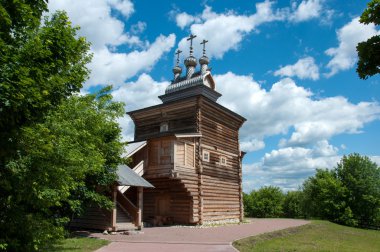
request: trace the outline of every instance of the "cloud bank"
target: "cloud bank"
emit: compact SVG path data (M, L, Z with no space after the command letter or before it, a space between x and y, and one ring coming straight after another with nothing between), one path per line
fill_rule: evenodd
M125 21L134 13L134 7L132 1L122 0L96 0L88 1L66 0L57 0L53 1L49 1L49 9L51 13L57 10L65 10L73 24L80 26L79 35L86 37L91 44L91 51L93 54L93 59L89 66L92 71L89 80L85 83L84 88L87 89L92 86L103 85L113 85L117 86L123 84L124 82L142 72L149 72L163 55L170 51L174 46L176 38L174 34L164 35L159 35L152 43L148 41L142 41L137 35L145 29L146 23L140 22L131 25L132 28L130 32L125 32ZM120 13L124 20L121 20L114 15L112 15L112 11ZM129 50L118 51L117 48L121 46L129 48Z

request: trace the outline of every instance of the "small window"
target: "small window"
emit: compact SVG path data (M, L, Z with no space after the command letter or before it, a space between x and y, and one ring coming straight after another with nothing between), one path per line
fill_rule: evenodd
M168 124L166 121L165 123L161 123L160 128L160 132L167 132L168 130Z
M210 153L207 151L203 151L202 156L202 160L205 161L209 162L210 160Z
M220 159L220 164L226 166L227 164L227 158L225 156L221 156Z

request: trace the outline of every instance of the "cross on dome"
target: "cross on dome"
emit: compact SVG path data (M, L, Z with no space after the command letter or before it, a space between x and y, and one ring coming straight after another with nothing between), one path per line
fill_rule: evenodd
M188 39L187 37L187 41L191 40L190 41L190 56L192 56L193 50L192 43L194 38L198 36L191 34L190 35Z
M181 52L182 54L182 51L178 49L175 54L177 55L177 67L179 64L179 56Z
M208 40L203 39L203 41L199 44L203 45L203 56L205 56L206 50L205 51L205 46L208 41Z

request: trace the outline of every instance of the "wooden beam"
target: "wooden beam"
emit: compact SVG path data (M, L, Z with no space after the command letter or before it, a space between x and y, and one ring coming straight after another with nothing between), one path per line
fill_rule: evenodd
M239 193L240 209L240 217L239 215L240 222L243 222L244 218L244 209L243 196L242 179L242 158L244 158L240 155L239 156ZM239 153L241 153L240 150L240 145L238 145L238 149Z
M112 188L112 194L113 204L113 208L111 212L111 227L113 231L116 231L116 227L117 213L117 187L115 184Z
M198 158L197 156L198 162L198 212L199 224L202 225L204 221L203 216L203 195L203 174L202 157L201 159L202 153L202 147L201 149L202 142L202 138L198 138L197 140L198 154ZM201 107L202 100L198 100L197 117L197 129L201 134L200 130L200 126L202 123L202 111L200 105Z
M137 194L138 192L137 199L137 206L138 208L137 221L136 223L139 230L143 229L142 228L142 220L143 202L143 187L137 187Z
M237 154L226 151L224 151L220 149L217 149L216 151L215 147L204 144L203 143L201 147L205 149L207 149L212 152L218 153L222 153L228 155L228 156L239 157L239 155Z

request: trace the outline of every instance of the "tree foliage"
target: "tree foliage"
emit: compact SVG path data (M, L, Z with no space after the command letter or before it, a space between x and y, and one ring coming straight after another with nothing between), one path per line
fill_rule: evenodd
M280 217L282 214L282 205L284 196L280 188L272 186L263 187L256 191L252 191L249 195L245 195L245 203L251 204L245 207L248 216L255 217L263 218Z
M379 167L367 157L357 154L353 154L348 156L344 156L338 164L335 170L338 179L343 185L346 191L347 191L345 199L346 203L352 211L352 214L359 226L376 225L380 225L380 167Z
M359 59L357 69L358 76L362 79L366 79L370 76L380 73L380 35L376 35L363 42L362 42L357 45L357 50ZM365 24L374 23L377 27L380 23L380 0L373 0L369 2L367 7L362 14L360 18L360 22Z
M335 171L331 170L327 170L317 169L316 174L305 181L303 186L304 198L303 206L304 206L305 215L309 217L315 217L328 220L339 223L350 225L355 225L354 221L352 218L352 212L345 200L347 192L341 181L337 179Z
M50 19L45 18L44 26L40 24L42 12L46 10L46 1L39 0L29 1L0 1L1 22L0 33L0 137L0 164L14 154L17 148L18 136L20 128L42 119L45 113L56 106L74 92L78 92L84 82L88 77L89 72L85 65L90 61L89 45L83 37L77 38L76 33L79 28L73 28L64 12L56 12Z
M82 96L76 95L87 78L89 72L85 65L90 61L89 46L85 39L77 36L78 28L73 28L64 12L56 12L41 25L42 13L47 10L47 0L0 0L0 250L19 251L28 251L42 249L49 241L63 236L64 226L71 217L82 212L88 202L104 207L110 207L111 203L107 196L107 191L115 179L115 167L124 161L120 158L123 146L120 140L120 129L115 119L124 114L122 104L112 102L109 94L110 88L104 89L97 94Z
M283 213L284 217L291 218L301 218L305 217L303 213L303 196L304 196L302 191L289 191L285 194L284 198L283 207Z
M365 227L376 226L380 226L380 168L367 157L356 154L351 154L342 158L335 169L330 171L324 170L318 170L315 176L311 177L304 183L305 205L308 206L305 211L310 217L317 217L352 226L361 226Z
M124 113L122 104L112 102L110 97L105 90L96 95L72 96L65 100L55 109L48 112L44 121L22 128L20 139L23 149L18 153L18 157L8 162L7 168L11 175L3 186L13 192L6 199L6 207L2 213L2 223L0 232L7 234L5 242L8 243L8 247L17 250L23 249L38 248L49 240L63 236L63 224L67 223L71 216L80 214L85 206L90 203L95 203L102 207L111 208L111 202L107 196L107 189L115 180L115 170L118 164L123 163L120 157L123 145L120 141L120 129L115 119ZM42 227L48 231L41 231Z

